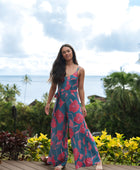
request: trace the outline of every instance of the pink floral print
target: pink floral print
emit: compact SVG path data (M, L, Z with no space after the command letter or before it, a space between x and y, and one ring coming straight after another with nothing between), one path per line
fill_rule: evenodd
M68 128L69 126L69 132L71 140L71 143L73 151L76 169L80 168L81 167L91 166L96 164L101 161L100 160L100 156L94 140L88 128L82 113L77 91L78 85L78 72L79 66L77 70L73 75L64 78L64 82L60 84L59 85L58 91L55 96L57 97L56 101L52 116L51 127L51 147L49 153L48 163L53 165L54 166L60 165L65 166L67 162L68 154L68 138L67 134Z

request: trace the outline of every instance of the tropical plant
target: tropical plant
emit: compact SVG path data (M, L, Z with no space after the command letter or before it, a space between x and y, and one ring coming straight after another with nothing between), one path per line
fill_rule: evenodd
M140 134L140 128L139 124L140 116L139 114L140 110L140 96L136 89L136 85L139 79L139 75L130 73L126 73L122 71L120 72L115 72L108 76L103 79L104 83L105 90L107 97L107 98L106 102L103 108L105 112L105 114L102 121L100 125L108 130L109 133L114 134L115 130L121 133L124 133L126 137L139 136Z
M93 97L91 101L90 99L90 103L86 105L87 115L85 119L89 129L90 129L91 132L98 132L102 130L102 128L100 126L100 120L102 119L103 115L103 107L104 103L99 100L94 100L94 99Z
M1 152L0 157L3 158L12 159L17 160L20 155L21 157L21 153L23 158L25 148L27 143L27 138L25 134L25 132L16 131L16 133L12 133L6 132L2 131L4 132L0 132L0 144Z
M23 83L25 84L25 88L24 99L24 104L26 100L26 96L27 84L30 84L32 80L31 79L27 74L26 74L23 79Z
M16 95L20 95L20 92L16 85L17 84L14 84L10 86L9 84L5 85L0 84L0 101L10 102L14 104L16 100Z

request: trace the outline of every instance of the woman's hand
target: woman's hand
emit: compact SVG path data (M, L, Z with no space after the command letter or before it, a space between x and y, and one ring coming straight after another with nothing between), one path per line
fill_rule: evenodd
M87 112L85 106L83 106L81 107L83 115L85 118L87 116Z
M49 115L49 112L50 104L46 104L45 109L46 116L47 115Z

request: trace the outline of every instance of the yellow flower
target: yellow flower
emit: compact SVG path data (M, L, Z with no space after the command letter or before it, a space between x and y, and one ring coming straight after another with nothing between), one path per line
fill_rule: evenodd
M112 139L111 136L112 135L108 135L107 134L106 139L110 141Z
M134 138L138 141L140 141L140 137L138 137Z
M116 155L114 156L119 157L119 154L117 153L114 154Z
M127 152L125 152L124 155L125 158L127 158L129 153Z
M125 146L130 149L130 151L136 150L138 147L138 143L137 142L132 140L131 138L128 142L128 140L124 141Z
M103 133L102 134L100 138L101 140L106 139L107 134L106 130L101 132Z
M131 148L129 149L134 150L136 150L138 147L138 143L137 143L134 141L130 141Z
M115 135L116 133L117 138L120 138L118 139L122 138L123 134L117 133L116 131Z
M93 136L93 137L96 143L97 140L98 142L99 137L100 136Z
M46 141L47 137L45 136L48 136L41 133L40 134L40 135L38 139L40 141L42 141L44 138Z
M96 142L98 146L99 147L105 144L106 143L103 143L99 140L96 141Z
M129 147L129 143L127 139L126 141L124 141L125 146L128 147Z

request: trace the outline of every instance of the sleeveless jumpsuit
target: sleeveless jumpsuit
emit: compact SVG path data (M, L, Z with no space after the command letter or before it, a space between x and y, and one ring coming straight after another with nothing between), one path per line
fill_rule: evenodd
M71 143L73 151L76 169L80 168L81 167L86 167L94 165L101 161L100 156L97 149L96 144L88 128L84 118L82 112L79 100L77 88L78 88L78 73L79 67L78 65L77 71L73 74L69 76L64 78L64 82L58 86L58 91L55 96L57 97L54 109L52 114L51 129L51 145L49 153L48 162L49 164L53 164L53 166L61 165L64 166L66 165L68 156L68 139L67 135L68 127L69 125L69 132L71 140Z

